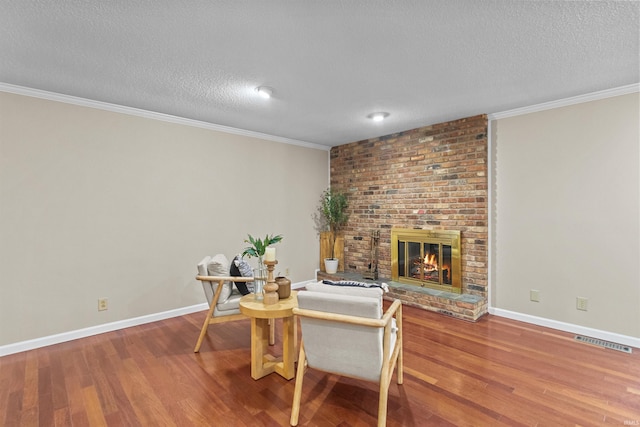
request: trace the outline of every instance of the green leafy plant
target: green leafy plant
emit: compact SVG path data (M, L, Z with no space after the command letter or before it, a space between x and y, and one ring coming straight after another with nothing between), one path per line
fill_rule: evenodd
M271 245L279 242L283 239L283 235L266 235L264 239L255 238L248 233L248 238L243 241L252 245L247 247L243 250L242 256L257 257L260 259L264 256L266 248Z
M324 223L330 232L331 258L335 260L335 243L338 232L348 223L349 216L347 212L348 202L346 194L339 191L329 188L322 192L320 200L319 212L320 212Z

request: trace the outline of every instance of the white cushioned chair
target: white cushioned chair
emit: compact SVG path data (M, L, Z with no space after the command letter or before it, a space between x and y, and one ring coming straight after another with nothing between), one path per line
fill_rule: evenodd
M402 306L400 300L395 300L384 314L383 312L382 289L327 285L321 282L306 285L307 290L298 292L298 308L293 310L300 320L302 338L300 348L290 424L294 426L298 424L304 374L307 368L317 369L326 372L379 383L378 426L386 426L388 391L394 369L397 365L397 384L403 383L402 327Z
M207 255L197 266L198 273L196 279L201 281L207 301L209 305L209 309L194 350L194 352L199 352L200 347L207 332L209 325L213 324L242 319L246 317L240 313L239 302L242 296L233 284L234 281L241 282L251 282L255 279L252 277L231 277L229 271L229 262L225 255L219 254L212 257Z

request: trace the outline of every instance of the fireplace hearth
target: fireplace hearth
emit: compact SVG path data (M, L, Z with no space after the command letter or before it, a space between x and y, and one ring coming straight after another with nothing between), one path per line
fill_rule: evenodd
M392 280L407 284L455 293L461 293L461 269L460 232L449 230L432 230L401 228L391 228L391 266Z

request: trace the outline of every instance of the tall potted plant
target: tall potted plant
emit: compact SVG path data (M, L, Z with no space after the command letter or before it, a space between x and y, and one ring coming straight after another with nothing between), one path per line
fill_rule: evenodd
M346 194L328 187L322 194L318 210L321 224L320 226L324 225L324 229L329 231L330 257L324 259L325 269L327 273L334 273L337 271L339 260L335 255L335 247L338 234L347 222L349 217L347 213L348 202Z

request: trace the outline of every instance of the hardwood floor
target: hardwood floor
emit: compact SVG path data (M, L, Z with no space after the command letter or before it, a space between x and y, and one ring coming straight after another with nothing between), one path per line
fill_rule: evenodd
M5 426L189 426L288 426L295 379L288 382L275 373L255 382L250 376L250 324L248 319L212 326L199 354L192 353L205 312L201 312L0 358L0 425ZM487 315L477 323L469 323L405 306L404 311L405 345L405 383L399 387L392 379L388 403L388 426L555 426L640 425L640 349L628 354L575 342L570 334ZM375 426L378 394L376 384L328 375L311 370L305 376L299 425L320 426ZM281 327L278 323L276 349L281 341Z

